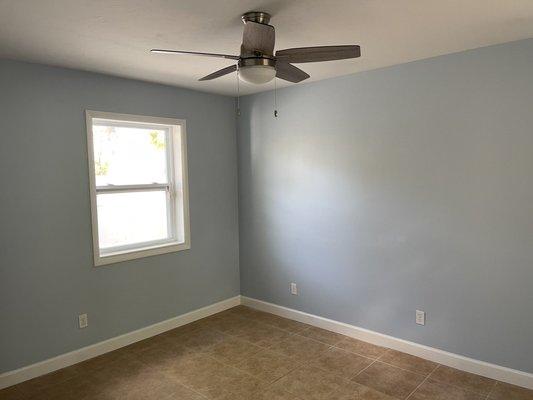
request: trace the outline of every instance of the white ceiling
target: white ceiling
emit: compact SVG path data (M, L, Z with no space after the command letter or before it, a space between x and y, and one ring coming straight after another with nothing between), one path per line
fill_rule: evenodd
M23 60L92 71L191 88L198 90L233 95L237 94L235 74L210 82L197 82L198 78L230 64L229 60L152 54L147 51L154 47L194 51L238 54L242 35L241 13L253 10L267 11L274 15L270 23L276 27L276 49L306 46L342 44L361 44L362 57L358 59L298 65L312 76L308 82L504 42L533 37L533 0L0 0L0 57ZM241 94L273 89L273 82L262 86L241 85ZM279 80L279 87L291 84Z

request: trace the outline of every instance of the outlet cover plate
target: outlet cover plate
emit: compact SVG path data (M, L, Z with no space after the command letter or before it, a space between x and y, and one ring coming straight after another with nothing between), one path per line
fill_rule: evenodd
M86 314L81 314L78 316L79 328L81 329L86 328L88 325L88 315Z
M415 320L416 324L421 325L425 325L425 318L426 320L425 312L420 310L416 310L416 316Z
M295 283L290 283L290 291L292 295L298 295L298 293L297 284Z

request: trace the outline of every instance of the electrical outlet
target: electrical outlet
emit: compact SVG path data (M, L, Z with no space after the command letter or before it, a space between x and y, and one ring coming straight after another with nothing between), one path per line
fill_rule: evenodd
M290 293L293 295L298 295L298 293L297 284L295 283L290 283Z
M79 327L80 329L85 328L88 326L88 315L86 314L80 314L78 317Z
M425 321L426 317L425 312L420 310L416 310L416 315L415 320L416 324L421 325L425 325Z

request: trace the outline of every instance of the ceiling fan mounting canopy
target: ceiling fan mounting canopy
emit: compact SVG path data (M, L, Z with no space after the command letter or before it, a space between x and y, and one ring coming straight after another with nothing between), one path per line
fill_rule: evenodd
M253 12L248 12L242 15L241 18L244 23L249 22L253 22L268 25L272 16L269 13L260 11L251 11Z
M241 17L244 27L240 56L215 53L204 53L187 51L156 49L151 49L153 53L174 54L186 54L235 60L237 63L224 68L199 79L203 81L215 79L238 70L240 78L249 83L260 84L267 83L276 77L296 84L310 77L307 73L291 64L294 63L319 62L355 58L360 57L360 47L356 45L322 46L295 48L279 50L274 53L275 39L275 28L269 24L271 18L270 14L260 11L245 12Z

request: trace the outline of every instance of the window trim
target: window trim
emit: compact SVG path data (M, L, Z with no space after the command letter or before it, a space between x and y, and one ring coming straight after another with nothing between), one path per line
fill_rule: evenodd
M145 257L190 249L190 232L187 155L186 120L180 119L146 116L86 110L87 145L91 215L92 241L93 248L94 266L100 266ZM123 248L106 254L100 251L98 235L97 192L94 159L93 132L93 119L106 119L119 121L138 126L139 124L162 125L168 129L172 126L179 126L179 130L169 129L169 155L176 161L175 154L179 150L181 163L172 162L167 156L167 161L172 168L168 168L169 174L169 184L162 184L160 189L155 188L156 184L123 185L115 189L109 188L103 189L118 192L122 189L132 191L137 188L145 191L149 187L159 190L168 187L172 188L169 198L175 202L174 207L169 207L176 212L168 216L178 222L178 214L183 210L183 221L179 221L183 224L183 242L178 242L177 232L173 232L173 238L145 243L142 248L135 245L131 247L127 245ZM174 179L181 174L181 179ZM179 191L182 196L175 196ZM176 223L169 226L175 227ZM144 185L147 188L141 189Z
M167 217L167 227L170 228L168 237L162 239L107 248L99 248L101 257L106 256L120 252L133 251L136 249L142 249L150 246L176 243L178 240L176 228L177 223L176 216L176 209L178 205L175 198L176 186L174 177L175 173L174 168L174 134L173 130L176 125L172 126L155 124L146 122L141 123L137 122L125 121L97 118L97 123L93 117L92 127L100 125L119 127L144 128L159 128L165 132L165 140L167 144L165 151L167 174L167 183L139 184L96 186L96 197L103 193L126 193L155 191L162 192L166 192L166 204L168 212Z

